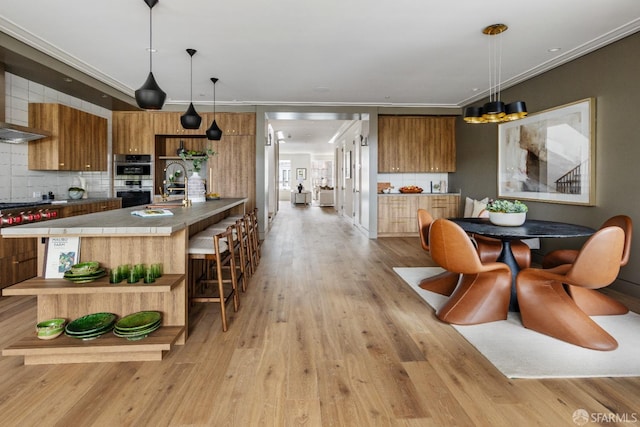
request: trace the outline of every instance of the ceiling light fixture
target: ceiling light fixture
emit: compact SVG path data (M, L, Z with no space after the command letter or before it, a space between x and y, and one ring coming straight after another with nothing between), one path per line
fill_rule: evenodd
M188 129L198 129L200 126L202 121L202 117L197 113L194 107L192 100L192 91L193 83L192 85L193 56L197 51L194 49L185 49L190 56L191 63L190 70L190 103L188 108L186 112L180 117L180 121L183 128Z
M213 112L214 118L212 124L206 132L206 135L209 140L220 140L222 136L223 132L218 126L215 119L216 109L216 103L215 86L218 80L219 79L214 77L210 79L213 83L214 88L213 93Z
M139 89L135 91L135 98L137 103L140 108L152 110L158 110L162 108L166 98L166 94L158 85L152 72L152 57L153 53L152 40L152 10L159 0L143 0L149 8L150 24L149 60L150 66L150 72L145 82Z
M505 105L501 100L500 96L501 76L502 44L501 36L496 38L508 29L507 25L503 24L494 24L485 28L482 32L486 35L490 36L489 51L490 66L489 79L489 102L485 103L483 107L466 107L464 114L464 118L465 122L473 124L486 123L496 123L515 120L525 117L528 114L525 102L521 101L516 101Z

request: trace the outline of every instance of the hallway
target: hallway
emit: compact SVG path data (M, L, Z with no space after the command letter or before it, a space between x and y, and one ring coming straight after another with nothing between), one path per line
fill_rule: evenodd
M19 357L0 358L0 408L3 426L289 426L484 426L575 425L570 416L577 407L630 413L636 411L640 382L637 378L554 380L507 380L450 326L437 321L432 310L396 276L391 267L428 265L429 261L416 238L369 239L329 208L282 206L263 245L260 266L242 297L239 312L231 313L228 333L221 332L219 311L214 304L199 304L190 312L191 334L185 346L176 346L162 361L44 366L23 366ZM4 297L0 299L0 345L5 346L33 329L36 301L26 297Z

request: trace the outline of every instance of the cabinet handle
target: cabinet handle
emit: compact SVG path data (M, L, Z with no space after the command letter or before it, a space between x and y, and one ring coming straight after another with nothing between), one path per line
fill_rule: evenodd
M18 264L29 261L37 259L37 257L32 257L21 260L17 260L13 261L13 264Z

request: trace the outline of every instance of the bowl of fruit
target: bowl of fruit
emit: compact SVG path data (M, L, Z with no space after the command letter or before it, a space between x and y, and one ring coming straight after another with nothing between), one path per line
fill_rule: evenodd
M218 193L206 193L205 196L206 200L219 200L220 198L220 194Z
M412 185L408 186L404 186L399 189L400 193L422 193L423 191L424 190L420 187Z

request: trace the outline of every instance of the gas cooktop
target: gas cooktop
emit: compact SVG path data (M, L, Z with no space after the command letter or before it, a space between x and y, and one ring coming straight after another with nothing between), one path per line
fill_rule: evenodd
M38 206L51 204L51 201L36 201L34 202L0 202L0 211L8 209L21 208L37 207Z

